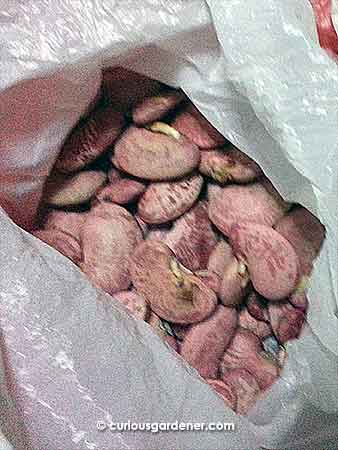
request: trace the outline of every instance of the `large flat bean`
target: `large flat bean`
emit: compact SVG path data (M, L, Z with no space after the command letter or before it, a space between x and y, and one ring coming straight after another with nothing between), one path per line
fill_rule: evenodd
M63 176L57 175L49 179L46 184L44 201L48 204L54 206L62 207L79 205L88 201L92 198L99 189L106 181L106 173L99 171L85 171L74 175L68 176Z
M210 123L199 111L192 103L187 109L178 114L172 123L172 126L188 138L202 149L209 149L221 146L227 141L225 139Z
M276 231L286 238L294 247L299 259L301 273L306 276L310 275L313 267L313 263L319 252L325 237L325 229L318 219L303 207L298 207L279 220L275 227Z
M140 244L133 255L131 267L132 282L139 293L144 296L153 311L162 318L168 321L181 324L187 324L201 321L211 315L216 307L217 299L216 294L194 275L178 263L172 251L164 243L154 240L150 240Z
M198 197L202 187L203 180L201 176L197 175L193 175L178 181L151 183L140 199L138 205L138 214L144 221L150 224L160 224L169 222L179 217L192 207Z
M134 176L148 180L156 181L161 180L168 180L181 177L191 172L198 166L200 159L200 154L197 146L178 133L173 129L164 124L160 124L156 129L159 132L133 126L126 130L116 144L112 162L120 169Z
M116 205L112 205L111 214L104 215L100 216L98 212L94 214L90 214L82 228L81 233L81 239L83 251L83 261L81 264L81 268L95 285L101 288L109 294L113 294L122 290L127 290L131 282L129 270L131 256L137 245L142 240L141 231L131 215L124 209Z
M258 293L270 300L279 300L284 298L291 294L296 287L299 280L299 264L297 255L291 244L281 235L272 228L262 225L250 223L242 224L233 227L231 233L231 240L232 246L237 257L243 261L247 265L250 278L255 289Z
M124 125L124 120L123 115L109 106L104 108L100 108L91 113L85 121L75 127L68 137L56 162L55 167L60 171L67 173L76 172L96 159L110 146L111 146L120 134Z
M174 90L170 90L168 91L159 93L158 95L145 98L145 99L135 106L132 112L132 117L134 122L139 126L145 125L152 122L159 120L171 111L184 100L185 96L183 92Z
M199 323L192 325L189 330L185 333L180 352L181 356L205 378L217 378L220 360L234 335L237 325L238 318L235 308L229 308L219 305L213 314L205 320Z
M210 197L209 204L209 216L211 220L224 235L229 236L232 225L242 223L243 221L261 224L269 226L273 226L285 213L285 204L278 202L276 198L267 191L263 184L257 182L247 185L233 185L227 186L220 190L216 190Z
M209 257L212 251L215 247L217 243L216 235L211 226L208 216L207 203L199 202L182 216L175 221L171 230L164 236L164 241L175 254L180 263L190 270L195 271L207 268Z

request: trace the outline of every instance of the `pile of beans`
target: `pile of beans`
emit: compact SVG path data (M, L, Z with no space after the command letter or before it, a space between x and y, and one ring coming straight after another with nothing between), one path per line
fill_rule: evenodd
M138 319L146 321L160 337L186 360L224 400L225 404L243 416L262 394L280 375L286 354L283 344L299 337L306 318L308 303L306 295L307 281L325 236L324 228L318 220L302 206L285 202L257 164L225 139L204 117L182 92L121 68L104 70L101 90L96 102L68 136L45 187L41 208L42 221L38 224L33 234L69 258L84 272L94 285L102 289L124 305Z

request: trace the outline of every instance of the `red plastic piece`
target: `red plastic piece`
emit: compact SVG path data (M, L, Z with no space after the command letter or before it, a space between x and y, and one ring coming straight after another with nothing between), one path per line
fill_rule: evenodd
M332 52L336 55L338 55L338 37L333 23L332 16L332 0L309 0L313 8L315 15L317 30L321 47L327 50L332 54ZM338 61L337 57L334 58Z

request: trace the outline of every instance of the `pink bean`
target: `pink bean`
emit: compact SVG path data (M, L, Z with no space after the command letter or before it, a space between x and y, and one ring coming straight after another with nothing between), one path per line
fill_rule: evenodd
M242 415L246 415L252 407L256 402L260 393L260 388L258 383L254 376L251 373L244 369L234 369L229 371L223 376L222 381L233 389L231 390L236 393L237 401L235 410L238 414Z
M137 212L135 215L134 213L134 218L139 226L142 232L144 238L146 238L148 234L148 231L149 227L147 223L143 221L143 220L139 215Z
M287 302L282 302L278 303L269 303L268 308L269 313L271 326L273 331L279 342L283 344L288 341L294 339L298 338L302 330L305 320L305 316L304 312Z
M133 121L139 126L145 125L151 122L158 121L167 114L174 109L185 99L185 94L181 91L170 90L166 92L162 92L156 96L148 97L146 98L134 107L132 114Z
M253 291L248 295L246 305L249 313L257 320L266 322L269 321L269 318L266 301L255 292Z
M174 222L172 229L164 236L164 241L175 254L180 263L192 271L206 269L210 255L217 243L216 236L211 226L208 216L207 205L203 202L199 202L195 206Z
M150 240L140 244L133 255L131 267L132 282L137 290L147 301L154 312L162 318L170 322L185 324L199 322L211 315L216 306L217 300L216 294L199 280L196 276L179 264L175 258L173 252L164 244L158 241Z
M210 182L210 180L208 180L207 189L207 199L209 203L209 205L211 200L214 202L218 196L222 195L223 190L224 188L218 184L213 182Z
M227 186L222 189L217 191L210 197L209 204L209 218L224 235L229 236L231 228L234 224L239 224L243 222L251 222L255 224L262 224L268 226L274 225L283 215L285 211L285 206L277 201L266 189L261 183L256 182L252 184L240 186L234 185Z
M99 107L101 99L102 99L102 95L101 86L97 91L95 96L94 97L90 102L84 114L84 118L85 117L89 115L95 111ZM101 76L101 84L102 82L102 74Z
M292 206L292 203L288 202L285 201L273 184L267 177L263 175L260 179L259 181L268 192L275 200L278 204L283 209L285 213L289 211Z
M49 177L45 186L44 197L44 203L50 205L58 207L67 207L80 205L89 201L95 194L106 182L106 174L101 171L85 171L69 176L65 176L58 174Z
M215 378L217 377L220 360L234 335L237 325L237 314L235 309L226 307L219 305L213 314L205 320L197 324L192 325L185 335L181 347L180 354L189 364L197 370L202 377L207 378Z
M239 315L239 326L253 332L254 334L258 336L261 340L271 335L272 331L270 327L267 322L257 320L248 312L247 308L243 308Z
M147 240L156 240L164 242L166 238L172 227L168 224L160 224L162 225L148 226L149 231L147 235Z
M220 283L219 288L218 295L222 303L227 306L233 306L238 305L242 303L247 292L249 277L245 267L237 258L233 257L231 262L226 266L222 277Z
M222 398L226 405L230 408L235 411L236 409L237 401L237 397L233 387L228 384L224 383L224 381L217 379L206 379L206 381Z
M206 152L202 152L199 170L202 174L211 177L220 184L224 184L229 182L246 183L253 181L259 177L262 173L260 167L250 158L233 146L231 147L217 150L213 150Z
M146 188L145 183L131 179L125 178L118 181L113 182L109 184L96 194L97 199L101 201L105 201L114 203L122 205L133 202L145 192Z
M131 256L138 243L142 240L141 231L131 215L124 209L116 205L112 205L108 214L91 213L82 228L81 233L81 239L84 257L81 266L82 271L87 275L94 285L101 288L109 294L113 294L119 291L128 289L131 282L129 270Z
M200 155L198 147L181 135L174 137L172 135L159 132L155 132L142 128L131 126L124 133L115 145L115 152L112 160L115 166L134 176L148 180L155 181L163 181L181 177L191 172L198 166L200 159Z
M217 276L219 280L218 287L218 295L222 303L226 306L234 306L240 304L244 298L248 287L249 278L246 269L245 265L241 264L233 254L231 246L223 240L220 241L211 254L208 263L208 270L214 272Z
M140 199L138 205L138 213L143 220L150 224L159 224L168 222L177 218L190 209L197 199L202 188L203 180L201 176L197 175L193 175L174 182L166 182L152 183L147 189Z
M225 241L221 240L214 249L211 253L209 258L208 265L208 270L215 272L221 279L223 276L227 266L232 262L234 257L232 249L230 245Z
M75 264L79 264L82 259L82 254L80 244L78 240L72 235L64 231L54 228L56 229L36 230L33 235L46 243L74 262Z
M301 310L305 313L307 311L309 304L307 296L305 292L297 292L297 289L288 299L291 304L295 307Z
M297 285L299 278L299 265L298 258L291 244L282 236L272 228L262 225L251 223L242 224L233 227L231 233L231 240L232 246L237 257L243 260L247 266L252 283L256 291L269 300L280 300L290 295Z
M260 340L255 334L248 330L239 328L234 337L229 347L223 356L220 367L222 378L227 374L229 370L238 369L244 369L254 376L259 385L260 389L264 390L271 386L278 377L280 372L280 369L278 363L270 358L263 350Z
M54 229L58 229L62 231L66 232L70 234L77 239L79 239L81 228L85 221L88 215L87 213L82 213L68 212L56 210L53 210L48 213L44 222L44 229L49 230Z
M179 114L172 123L173 127L197 145L202 149L209 149L224 145L225 139L208 121L192 103L188 108Z
M220 287L220 283L221 281L218 275L214 272L207 270L200 270L195 272L195 275L207 286L211 289L217 294L218 294Z
M147 97L155 95L161 90L161 83L152 79L125 68L117 66L103 70L103 81L102 85L103 97L112 104L115 109L124 113L128 112L131 109L138 103Z
M117 300L127 308L136 319L142 320L146 320L149 312L149 308L144 298L134 291L129 291L121 291L114 294L113 297L116 301Z
M108 175L108 177L109 183L113 183L121 180L122 179L123 179L124 174L118 170L114 167L113 167L109 170Z
M275 227L276 231L286 238L293 246L299 258L301 274L309 276L311 273L313 267L313 263L319 252L325 237L325 230L323 226L316 217L303 207L299 207L291 211L278 222Z
M262 171L259 165L252 159L247 155L241 151L236 147L232 145L226 149L228 157L234 161L234 166L231 168L230 173L231 176L230 179L238 183L246 183L254 181L262 175Z
M137 224L133 216L124 208L116 204L108 202L100 201L96 201L92 206L91 210L89 212L88 217L100 217L109 221L113 221L120 218L127 223L130 223L133 228ZM140 231L138 226L138 235L141 236Z
M90 163L100 156L107 148L113 144L121 132L124 125L124 119L122 114L108 106L104 108L99 108L92 113L82 124L77 125L73 130L67 139L60 154L55 166L58 170L67 173L77 171Z

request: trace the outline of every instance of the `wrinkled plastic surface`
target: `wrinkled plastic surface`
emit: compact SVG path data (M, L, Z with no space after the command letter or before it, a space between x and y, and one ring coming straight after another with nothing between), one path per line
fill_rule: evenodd
M338 66L319 45L313 11L308 0L245 0L143 0L93 0L74 2L68 0L0 1L0 201L7 213L20 225L29 228L35 215L43 184L56 158L63 140L94 97L100 82L100 67L121 64L174 86L180 86L215 126L228 138L259 163L286 200L300 202L318 216L327 227L327 238L311 279L309 324L301 340L288 344L289 358L281 378L246 418L236 417L193 371L155 336L145 323L135 322L119 304L95 289L72 263L15 225L4 212L0 212L0 318L2 361L0 426L15 450L119 450L123 449L166 450L231 450L263 447L290 450L338 448L338 337L337 300L338 284L337 231L338 227L337 104ZM110 416L116 421L156 421L235 422L237 431L230 433L113 433L96 431L96 421ZM9 448L0 435L0 450Z

